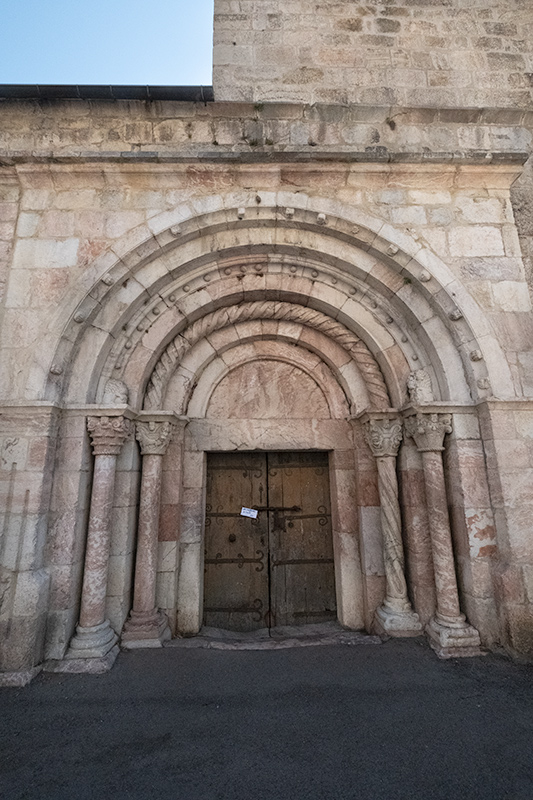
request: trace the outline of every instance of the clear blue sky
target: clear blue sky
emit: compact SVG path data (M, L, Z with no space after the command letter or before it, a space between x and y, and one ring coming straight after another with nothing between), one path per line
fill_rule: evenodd
M5 0L0 6L0 83L142 85L212 85L212 53L213 0L50 0Z

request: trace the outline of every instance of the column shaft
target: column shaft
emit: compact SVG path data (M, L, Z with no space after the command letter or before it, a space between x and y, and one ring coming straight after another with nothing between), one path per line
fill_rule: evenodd
M89 417L87 421L95 458L86 549L79 623L66 655L64 671L81 672L100 672L110 668L118 651L116 645L118 637L106 617L106 600L108 577L108 567L112 528L112 516L117 457L131 429L130 421L121 415L111 416Z
M445 434L453 432L451 415L421 409L416 409L416 415L409 416L406 421L406 431L413 438L422 457L435 580L437 603L437 611L426 627L431 646L442 658L478 655L480 651L480 640L478 632L468 624L460 609L457 580L455 570L452 536L448 511L442 454Z
M386 583L385 599L376 612L374 624L377 630L393 636L415 636L420 634L422 627L417 614L412 609L408 596L405 575L405 561L403 549L402 526L396 466L396 460L402 437L402 425L395 411L369 412L363 415L363 428L365 439L376 459L378 472L378 485Z
M126 648L149 647L161 647L164 639L170 638L170 631L167 618L156 606L156 592L159 520L160 513L163 457L176 428L175 422L157 414L147 415L136 423L136 435L141 447L142 457L142 471L135 571L133 608L125 625L121 639L122 646Z
M97 626L105 621L105 607L109 553L110 548L112 509L115 483L116 455L96 455L95 460L93 482L83 580L81 606L79 623L83 627Z
M390 457L377 457L378 477L378 485L380 501L380 511L383 540L383 550L386 579L386 591L385 604L392 610L403 612L412 610L407 595L407 586L404 573L404 557L401 526L401 519L398 495L398 488L395 464L396 458Z
M156 602L156 583L158 536L160 505L162 465L162 455L148 454L143 456L141 488L139 512L137 549L135 573L133 610L137 613L154 611Z
M437 598L437 612L446 617L456 618L461 615L455 569L451 533L445 488L445 483L441 452L425 451L422 455L430 531L434 567Z

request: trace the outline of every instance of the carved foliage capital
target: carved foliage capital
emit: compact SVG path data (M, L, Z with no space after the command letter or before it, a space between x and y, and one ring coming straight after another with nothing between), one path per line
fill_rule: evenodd
M417 448L420 452L437 451L441 451L444 449L443 444L445 434L452 432L452 416L449 414L427 413L419 413L414 416L408 417L405 422L406 434L414 439Z
M175 431L175 425L169 421L159 421L149 420L147 421L137 421L136 426L136 437L140 444L142 455L164 455Z
M363 431L365 439L372 452L375 457L386 457L384 456L396 457L403 436L402 431L402 422L398 419L376 419L365 422L363 426Z
M132 424L130 420L122 416L89 416L87 419L87 426L91 439L94 455L118 455L125 441L132 431Z

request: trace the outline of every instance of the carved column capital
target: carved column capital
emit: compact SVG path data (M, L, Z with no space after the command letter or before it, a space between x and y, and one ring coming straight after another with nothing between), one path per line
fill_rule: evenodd
M402 426L402 421L398 418L369 418L363 422L363 433L365 440L375 457L396 457L403 437Z
M406 435L413 438L419 452L439 452L445 449L443 445L445 435L452 432L452 418L451 414L428 413L418 413L405 419L405 427Z
M142 455L164 455L176 429L176 425L170 421L145 420L136 422L136 437L140 444Z
M89 416L87 419L87 427L90 435L94 455L118 455L125 441L131 433L132 429L132 425L131 421L123 416Z

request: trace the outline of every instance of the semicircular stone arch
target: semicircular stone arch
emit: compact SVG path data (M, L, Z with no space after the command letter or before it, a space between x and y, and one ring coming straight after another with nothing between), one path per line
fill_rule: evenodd
M312 328L324 334L342 347L356 363L366 383L371 407L380 409L387 408L390 404L387 388L377 363L364 343L341 324L322 313L297 304L279 301L253 301L223 308L206 315L195 322L186 330L185 335L180 335L174 339L165 350L154 368L145 396L144 406L145 410L151 410L161 407L168 382L188 349L211 333L241 322L268 320L287 322L295 322Z
M236 326L237 337L233 337L233 332L223 328L193 345L170 376L159 408L195 418L206 416L212 394L229 373L243 365L277 361L291 369L305 373L308 379L317 386L329 410L327 418L345 419L370 407L367 384L352 358L339 346L324 335L300 325L288 324L275 332L271 329L277 325L272 321L257 321ZM300 387L298 400L306 406L305 391ZM262 392L266 379L263 375L255 382ZM252 373L257 367L250 367Z
M473 301L458 289L452 275L436 258L430 259L434 274L422 268L428 260L419 244L405 241L405 250L377 233L384 228L383 221L371 220L375 228L354 225L354 209L348 209L350 218L330 217L323 219L310 208L303 209L295 202L295 214L288 218L288 208L263 208L248 211L253 218L229 220L234 212L230 209L183 221L159 233L156 243L140 245L98 279L71 316L55 353L46 394L50 399L61 395L81 401L93 401L107 363L120 347L132 346L132 327L142 329L147 317L161 313L161 307L181 310L182 298L175 295L187 291L198 296L212 279L208 273L216 271L216 281L225 282L225 270L238 269L237 264L272 252L292 261L295 271L308 272L310 279L319 269L329 282L329 295L338 277L351 285L345 290L356 295L350 299L373 317L373 326L361 325L357 313L350 318L371 351L384 349L373 346L374 330L380 327L388 333L396 325L404 330L397 343L408 359L417 355L420 363L410 365L433 368L438 396L463 400L488 394L487 368L483 360L483 345L475 337L471 322L472 318L487 342L490 332L477 316ZM83 380L65 372L76 353L87 375L87 357L92 358L90 384L83 395ZM453 353L453 387L462 384L460 396L446 384ZM217 253L212 253L212 236L218 231L221 247ZM205 298L204 306L215 303L211 296ZM449 281L444 289L438 279ZM469 356L476 352L476 364ZM337 311L333 300L328 305ZM95 263L92 274L99 272Z
M186 366L181 374L174 374L161 408L196 419L204 418L279 419L346 419L351 415L352 403L340 384L336 373L320 359L318 355L288 342L252 339L239 341L234 347L197 366L192 382L183 379L186 374Z

